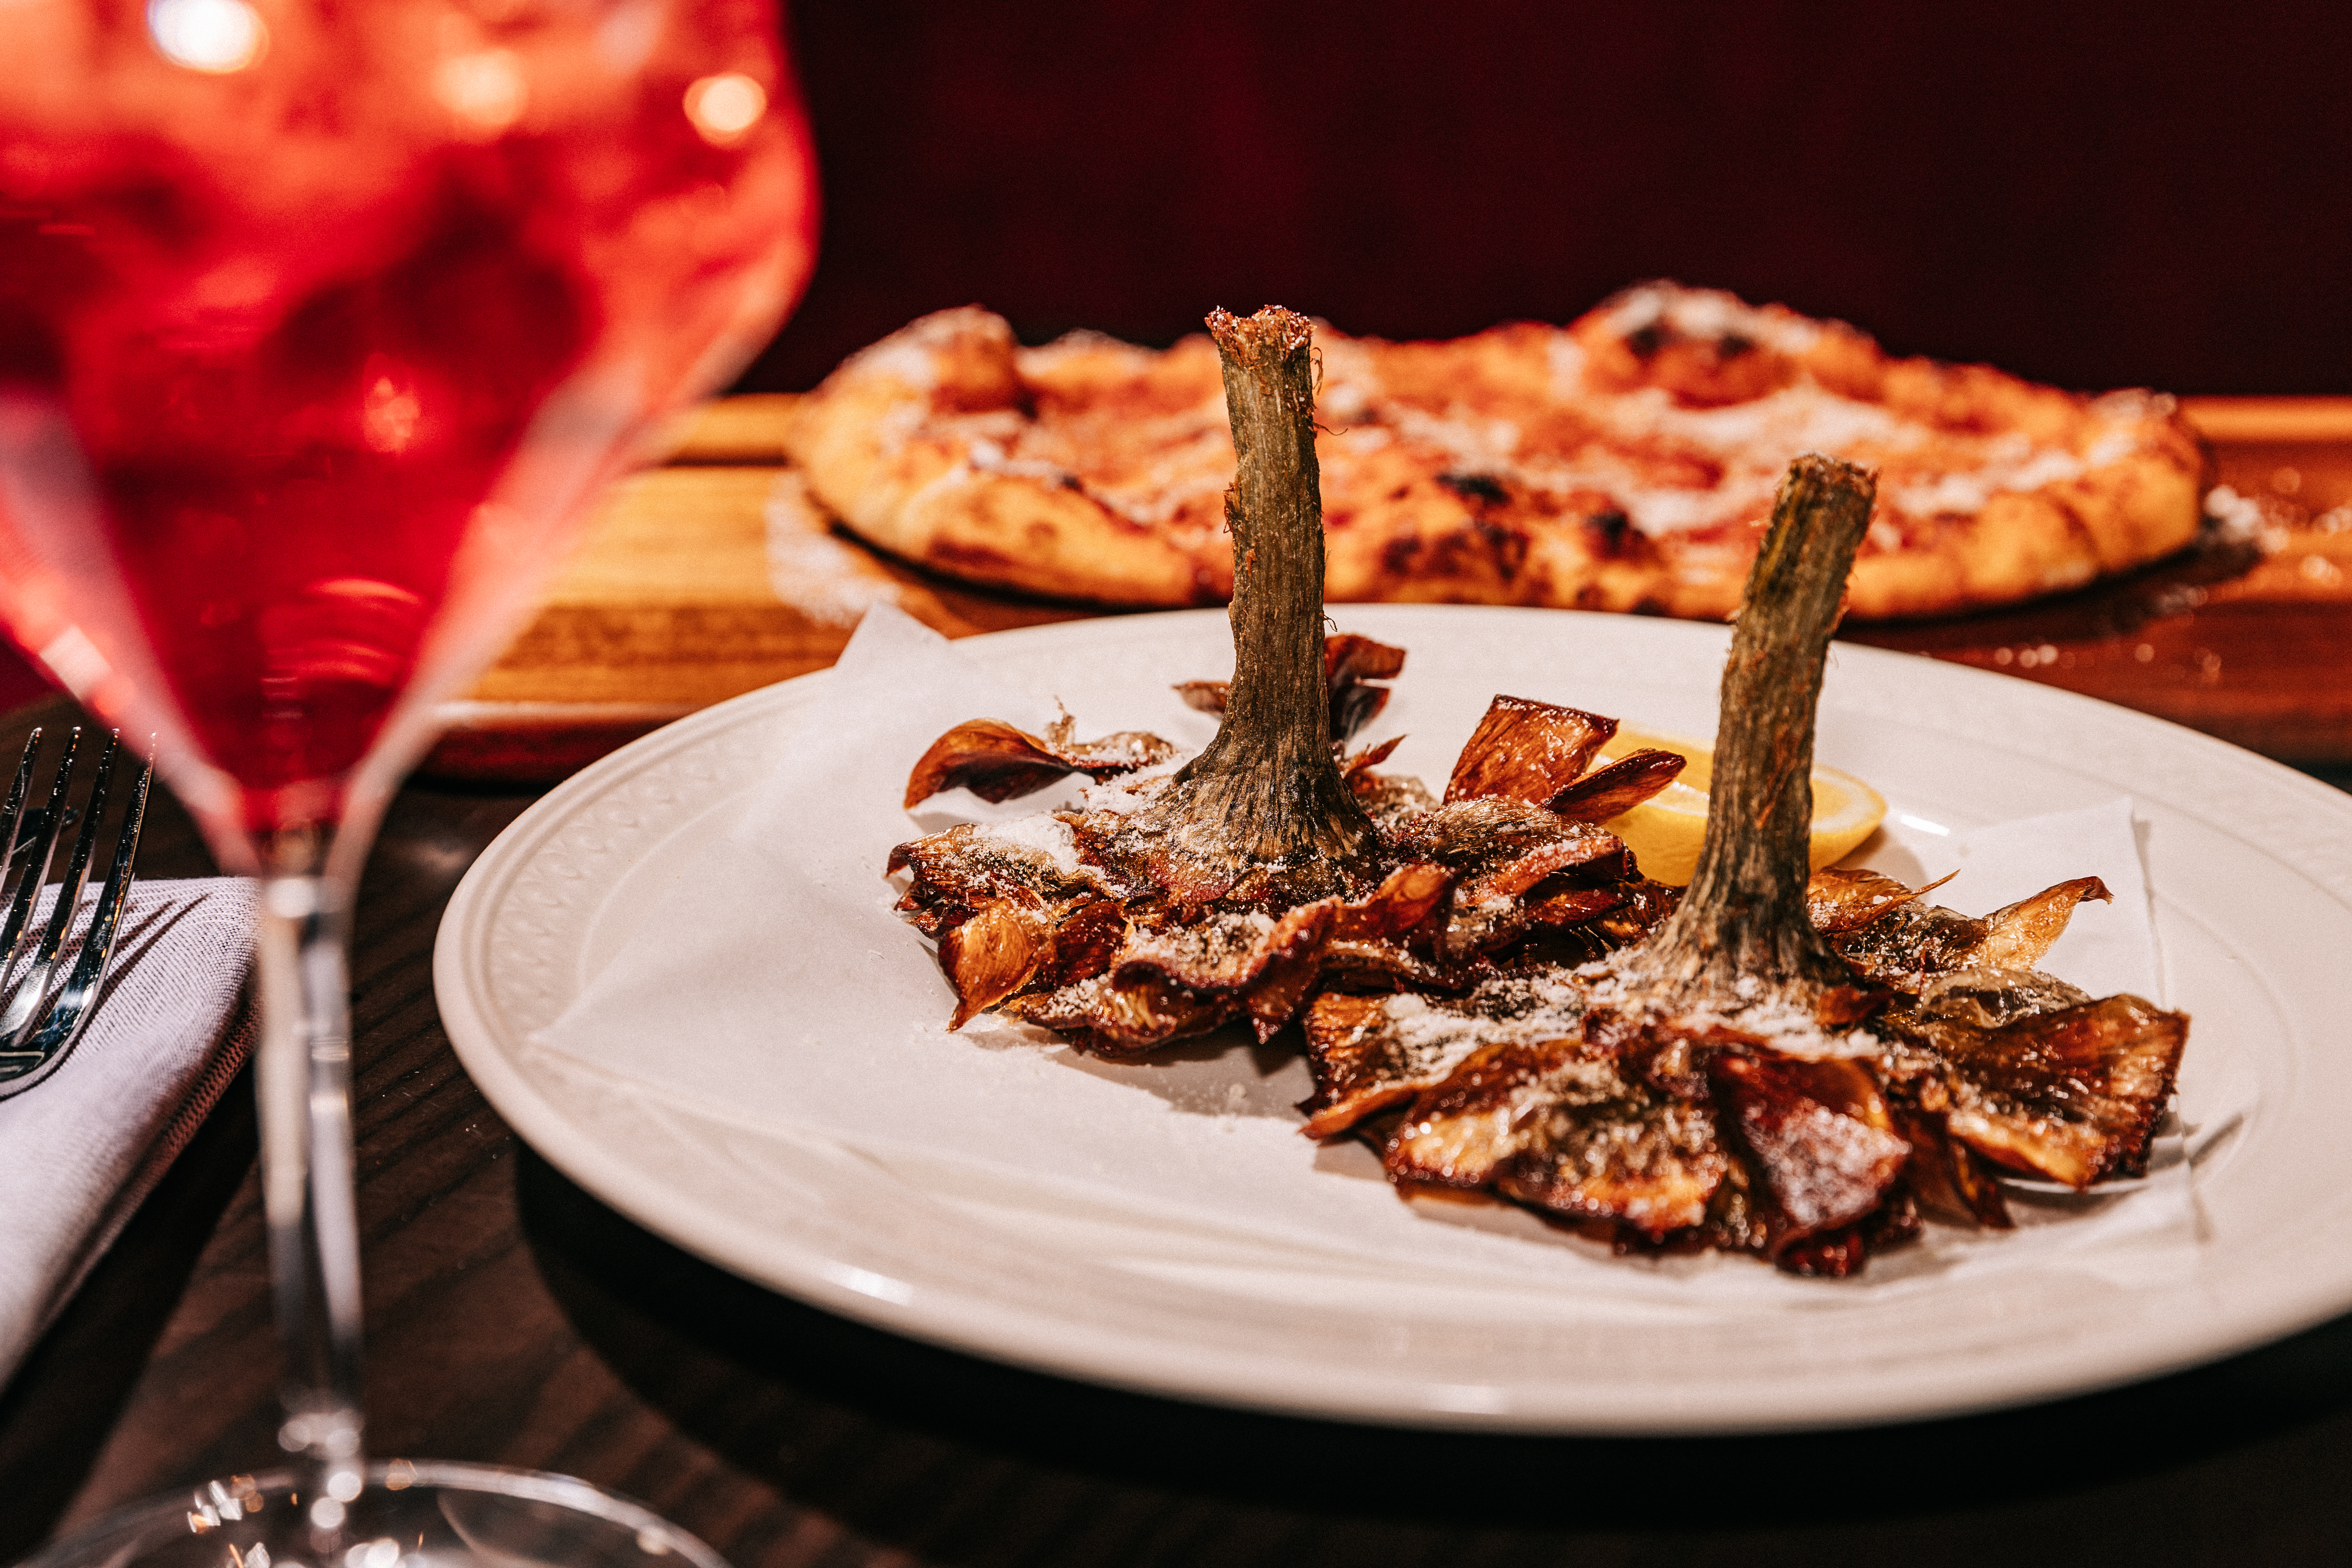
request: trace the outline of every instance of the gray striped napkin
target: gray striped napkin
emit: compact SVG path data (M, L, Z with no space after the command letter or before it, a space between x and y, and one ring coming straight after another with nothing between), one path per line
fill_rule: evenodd
M105 993L80 1041L47 1080L0 1104L0 1384L10 1374L193 1135L247 1055L253 1023L244 998L256 908L254 883L236 878L143 881L131 894Z

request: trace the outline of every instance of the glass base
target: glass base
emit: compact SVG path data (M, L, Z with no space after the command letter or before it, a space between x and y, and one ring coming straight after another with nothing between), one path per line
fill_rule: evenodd
M232 1477L131 1506L50 1545L25 1562L24 1568L728 1568L711 1548L635 1502L571 1477L453 1462L394 1460L370 1468L366 1488L341 1505L297 1496L289 1472Z

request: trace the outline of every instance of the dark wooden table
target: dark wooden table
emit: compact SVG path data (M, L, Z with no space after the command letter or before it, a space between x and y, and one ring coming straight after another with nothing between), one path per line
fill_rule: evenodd
M355 968L358 1144L373 1449L567 1470L646 1499L747 1568L928 1564L1741 1564L2336 1563L2352 1557L2352 1317L2234 1360L2137 1387L2021 1412L1853 1434L1708 1441L1488 1439L1355 1428L1235 1414L1105 1392L901 1342L769 1294L688 1257L603 1206L520 1143L458 1068L436 1018L428 961L442 908L468 863L532 798L515 790L411 786L392 811L362 889ZM0 1399L0 1553L10 1558L131 1498L273 1461L275 1370L249 1094L236 1089ZM201 874L209 864L184 816L163 802L142 859L151 876ZM0 749L34 720L62 702L0 720Z

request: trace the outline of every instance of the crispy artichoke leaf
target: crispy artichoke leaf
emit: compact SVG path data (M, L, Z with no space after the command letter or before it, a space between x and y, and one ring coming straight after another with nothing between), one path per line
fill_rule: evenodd
M1356 634L1335 634L1325 637L1324 652L1327 683L1335 690L1343 683L1391 679L1402 674L1406 662L1406 649Z
M2008 1229L2013 1226L1998 1183L1966 1144L1951 1137L1943 1114L1899 1105L1894 1110L1895 1131L1910 1145L1911 1152L1903 1177L1925 1216L1949 1225Z
M1339 903L1333 933L1336 939L1363 942L1391 940L1424 946L1433 945L1444 922L1444 916L1455 882L1455 874L1440 865L1416 860L1397 868L1364 900Z
M1932 975L1924 982L1911 1010L1915 1016L1931 1021L1958 1023L1981 1029L1996 1029L2032 1015L2054 1012L2092 1001L2090 994L2068 983L2038 971L1973 967Z
M1591 929L1613 947L1645 939L1669 918L1677 904L1683 889L1634 876L1616 884L1622 900L1594 923Z
M1556 814L1579 822L1600 823L1631 809L1662 791L1683 773L1688 760L1676 752L1643 749L1585 774L1558 792L1547 804Z
M1444 797L1449 803L1499 796L1539 806L1552 800L1586 772L1598 750L1617 731L1618 721L1567 707L1505 695L1496 696L1459 755Z
M1155 924L1129 919L1112 900L1082 900L1065 916L1070 934L1036 954L1024 977L994 994L1017 1016L1066 1032L1108 1055L1134 1055L1238 1019L1246 1019L1264 1040L1301 1012L1333 946L1345 942L1358 957L1389 952L1409 968L1412 942L1432 943L1448 901L1453 874L1432 864L1399 867L1362 900L1326 899L1273 914L1257 910L1218 910ZM992 957L982 973L996 985L1016 959ZM1038 940L1024 927L1004 938L1008 949ZM1117 917L1117 943L1107 946L1111 917Z
M887 869L911 873L908 888L898 905L925 934L936 936L991 904L1003 900L1038 910L1087 892L1087 882L1067 870L1039 840L1049 838L1058 819L1045 819L1050 826L1034 835L1014 836L985 825L963 825L893 847Z
M1171 688L1187 706L1198 711L1221 716L1226 710L1231 683L1224 680L1196 679L1177 683Z
M1914 901L1949 879L1954 873L1916 890L1895 879L1875 871L1832 867L1812 872L1807 885L1808 917L1818 931L1832 935L1861 929L1900 906Z
M1809 1278L1844 1279L1861 1271L1867 1256L1916 1238L1923 1230L1917 1205L1907 1186L1899 1181L1877 1209L1854 1225L1794 1240L1773 1255L1772 1261L1783 1271Z
M1626 851L1621 839L1591 825L1568 821L1539 805L1501 796L1447 802L1400 823L1390 839L1395 853L1444 865L1475 879L1501 873L1523 857L1538 853L1554 859L1554 871L1574 866L1588 868L1596 879L1622 876Z
M1088 896L1043 910L1011 900L997 900L940 933L938 959L959 1000L949 1027L957 1030L975 1016L1025 990L1053 990L1106 971L1123 944L1128 921L1116 902Z
M1420 780L1410 775L1382 773L1373 771L1395 747L1400 737L1348 758L1342 768L1343 781L1384 841L1392 839L1404 821L1438 805Z
M940 964L955 993L958 1004L948 1026L951 1031L1024 988L1052 945L1052 925L1043 911L1001 899L942 932L938 953Z
M1000 1010L1058 1032L1081 1049L1112 1059L1140 1056L1171 1040L1207 1033L1238 1016L1242 1007L1237 996L1196 994L1146 973L1116 982L1108 973L1053 991L1012 998Z
M1830 913L1837 927L1821 926L1837 953L1867 980L1915 994L1935 975L1971 968L2030 969L2062 932L2081 901L2113 898L2104 883L2094 876L2063 882L1978 920L1913 900L1896 901L1858 924L1842 923L1852 915L1834 907ZM1822 897L1815 883L1808 885L1808 910L1840 900ZM1843 900L1849 910L1864 900L1848 894Z
M1083 743L1072 740L1067 718L1054 725L1046 737L1034 736L1005 721L991 719L970 720L939 737L918 761L909 775L903 804L909 808L945 790L962 786L986 801L1003 802L1038 791L1075 773L1084 773L1097 782L1166 762L1177 753L1172 743L1144 731L1122 731Z
M1314 998L1303 1020L1315 1092L1298 1107L1308 1118L1301 1131L1318 1140L1348 1131L1366 1116L1413 1096L1439 1077L1416 1074L1390 1012L1391 1004L1406 1003L1417 1010L1428 1007L1424 999L1411 993L1363 995L1327 992ZM1462 1055L1476 1046L1475 1033L1465 1026L1457 1037ZM1450 1070L1454 1058L1439 1057L1442 1070Z
M1402 673L1406 650L1355 634L1339 634L1326 637L1324 650L1332 738L1338 742L1352 738L1383 710L1391 696L1391 688L1370 683L1391 679Z
M1904 1169L1911 1149L1894 1131L1889 1110L1866 1071L1850 1059L1798 1060L1765 1050L1721 1052L1708 1064L1717 1094L1775 1206L1770 1249L1777 1254L1787 1243L1852 1226L1877 1207Z
M1391 1177L1405 1183L1476 1190L1491 1186L1505 1161L1520 1149L1527 1120L1556 1103L1571 1108L1614 1105L1636 1100L1641 1090L1620 1073L1617 1051L1585 1040L1580 1034L1555 1040L1488 1042L1471 1052L1445 1078L1418 1096L1383 1156Z
M1624 901L1628 857L1621 840L1599 828L1563 818L1545 808L1501 795L1446 803L1400 822L1391 838L1396 851L1446 867L1459 874L1443 952L1455 962L1510 949L1535 930L1582 924L1608 915Z
M1701 1223L1728 1165L1709 1106L1664 1094L1642 1079L1617 1044L1581 1033L1552 1040L1489 1042L1471 1053L1444 1079L1418 1095L1383 1154L1391 1176L1406 1185L1486 1188L1570 1220L1611 1222L1654 1238Z
M1497 1191L1529 1205L1570 1218L1612 1221L1654 1240L1701 1224L1730 1163L1717 1139L1716 1119L1706 1107L1644 1091L1623 1102L1582 1108L1554 1100L1529 1120L1517 1150L1504 1162L1496 1182Z
M1999 969L2031 969L2043 956L2067 927L2076 908L2084 901L2113 902L2113 894L2097 877L2085 877L2064 881L1985 916L1986 933L1980 945L1968 956L1970 964Z
M1475 1049L1498 1040L1539 1041L1576 1035L1584 1007L1583 990L1565 970L1494 976L1459 997L1431 997L1407 992L1382 995L1318 995L1305 1016L1305 1031L1317 1091L1299 1107L1309 1117L1302 1131L1318 1140L1347 1131L1367 1116L1410 1100L1446 1079Z
M1951 1024L1927 1026L1932 1045L1951 1065L1950 1134L1994 1163L2083 1189L2109 1174L2144 1174L2149 1137L2172 1097L2189 1019L2127 994L2028 1016L2000 1028L1983 1031Z
M1234 1004L1228 1018L1247 1013L1263 1040L1301 1007L1319 969L1321 952L1338 921L1339 900L1327 900L1292 909L1276 917L1262 913L1222 913L1180 925L1133 931L1111 969L1111 987L1172 986L1197 996L1226 998Z

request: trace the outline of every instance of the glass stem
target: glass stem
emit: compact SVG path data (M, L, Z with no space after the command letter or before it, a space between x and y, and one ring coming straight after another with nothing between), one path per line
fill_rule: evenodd
M315 1531L332 1535L343 1523L344 1504L359 1494L363 1468L361 1367L362 1302L352 1133L347 950L351 889L344 879L324 874L328 834L281 834L266 847L271 869L263 881L257 967L262 1027L256 1072L263 1184L277 1313L284 1356L282 1447L298 1460L301 1502Z

